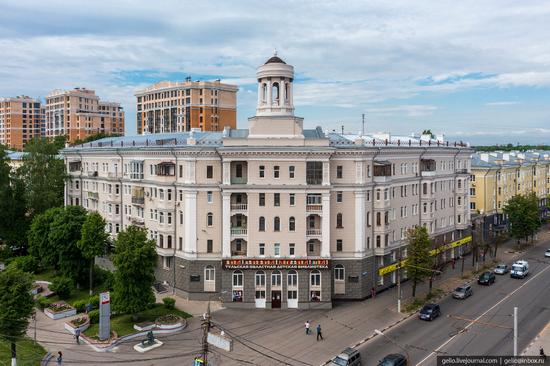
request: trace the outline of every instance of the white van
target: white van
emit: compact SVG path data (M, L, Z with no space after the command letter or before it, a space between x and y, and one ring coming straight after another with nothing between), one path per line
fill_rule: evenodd
M527 261L523 260L519 260L512 264L512 266L510 272L511 278L519 278L523 279L524 278L528 275L529 271L529 265Z
M346 348L337 356L331 361L330 366L361 366L361 354L357 350L350 348Z

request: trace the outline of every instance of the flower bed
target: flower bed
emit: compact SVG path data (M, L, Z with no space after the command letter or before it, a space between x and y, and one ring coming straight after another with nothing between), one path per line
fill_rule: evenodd
M69 321L64 324L65 329L69 331L70 333L75 334L76 330L80 330L80 333L84 332L85 330L89 328L90 324L89 318L87 316L83 316L83 317L76 318Z
M44 311L47 316L55 320L76 315L76 309L70 305L64 302L57 302L49 305Z
M156 327L159 329L171 329L181 327L183 324L183 318L179 316L171 314L167 314L159 317L156 320Z
M152 322L141 322L143 323L134 324L133 327L138 331L147 331L151 330L155 328L156 324Z

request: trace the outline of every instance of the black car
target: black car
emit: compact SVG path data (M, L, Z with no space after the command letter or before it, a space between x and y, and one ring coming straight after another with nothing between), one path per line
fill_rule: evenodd
M427 304L420 310L419 314L419 318L423 320L430 320L430 321L441 315L441 313L439 305L435 304Z
M407 359L404 355L400 354L389 354L379 361L378 366L405 366L409 363L407 363Z
M494 283L496 278L494 273L492 272L487 271L483 273L482 273L478 279L478 284L483 285L490 285Z

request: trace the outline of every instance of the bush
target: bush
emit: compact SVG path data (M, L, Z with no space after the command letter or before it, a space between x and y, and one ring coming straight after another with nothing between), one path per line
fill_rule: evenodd
M94 266L94 287L99 287L102 289L111 290L113 289L114 279L114 275L113 273L98 266Z
M38 262L34 257L30 256L18 256L20 257L15 257L10 261L9 266L16 268L24 272L30 273L34 273L38 268Z
M72 279L71 279L67 277L56 277L53 281L49 288L58 295L60 299L68 299L74 287L74 283L73 283Z
M99 322L99 310L95 309L97 310L93 310L88 313L88 316L90 320L90 324L98 324Z
M48 307L52 302L53 301L43 296L39 296L36 300L37 306L42 310Z
M87 301L83 300L77 300L73 302L72 305L77 311L78 312L84 312L86 308Z
M164 297L163 300L164 306L168 309L174 309L175 307L176 300L172 298L168 297Z
M88 298L87 304L91 304L93 310L94 309L98 309L99 307L99 295L95 295Z

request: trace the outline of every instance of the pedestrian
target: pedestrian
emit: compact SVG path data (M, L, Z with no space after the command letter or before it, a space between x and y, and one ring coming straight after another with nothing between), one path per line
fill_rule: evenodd
M319 337L322 341L323 339L322 332L321 327L321 326L322 325L318 324L316 329L317 331L317 342L319 339Z
M539 353L540 357L541 357L546 360L546 355L545 355L543 347L540 347Z
M310 331L310 323L308 319L305 323L305 329L306 335L309 335Z
M75 332L75 337L77 344L80 344L79 338L80 336L80 329L76 329Z
M58 366L61 365L62 365L62 360L63 360L62 356L62 352L60 351L58 351L57 364Z

